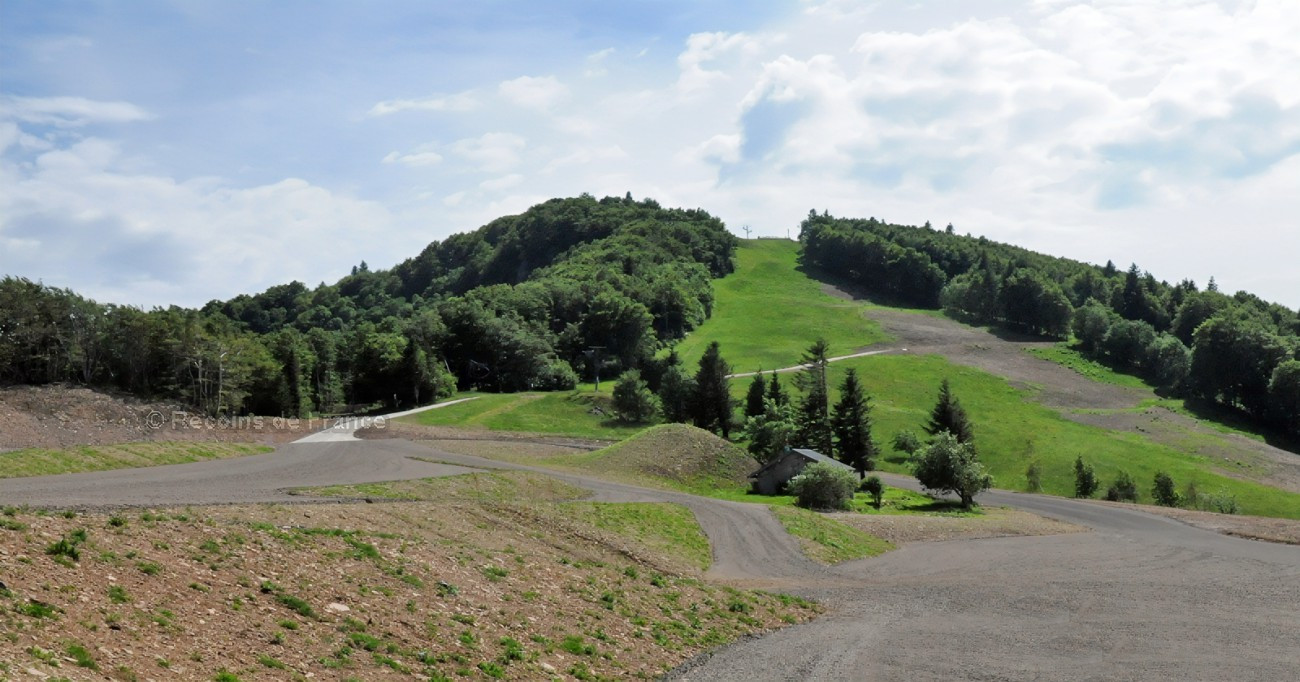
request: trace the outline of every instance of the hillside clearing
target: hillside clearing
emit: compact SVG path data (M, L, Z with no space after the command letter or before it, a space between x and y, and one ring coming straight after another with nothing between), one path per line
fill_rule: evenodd
M0 478L10 478L74 473L175 464L239 457L270 452L272 447L246 443L202 442L138 442L110 445L65 447L57 449L29 448L0 453Z

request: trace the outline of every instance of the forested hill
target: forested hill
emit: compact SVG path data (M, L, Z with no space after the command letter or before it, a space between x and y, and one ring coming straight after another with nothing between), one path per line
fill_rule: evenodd
M499 390L572 388L588 361L583 351L601 345L598 358L611 373L648 362L662 343L681 337L709 316L712 304L711 278L730 273L736 240L718 219L701 210L664 209L652 200L582 197L553 200L428 246L421 254L388 270L371 270L363 263L337 282L310 288L296 281L194 310L174 307L149 311L93 302L73 293L14 278L0 280L0 381L26 383L65 381L111 386L144 395L176 397L202 410L297 415L396 399L406 406L470 386Z
M1240 411L1253 418L1300 436L1300 313L1242 291L1230 297L1218 291L1212 279L1203 291L1189 279L1172 285L1133 265L1123 272L1110 263L1100 266L1044 255L986 239L957 235L954 230L889 224L875 219L844 219L813 212L800 224L804 264L896 301L923 307L940 307L950 316L975 323L996 325L1028 334L1065 339L1073 335L1083 351L1121 369L1141 374L1171 393L1197 398Z

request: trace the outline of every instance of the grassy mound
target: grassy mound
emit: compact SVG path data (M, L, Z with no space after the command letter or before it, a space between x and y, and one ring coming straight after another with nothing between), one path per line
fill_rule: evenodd
M591 472L653 478L680 487L734 486L745 482L747 475L757 468L755 461L743 450L709 432L685 424L664 424L649 428L622 442L588 454L564 457L564 462Z

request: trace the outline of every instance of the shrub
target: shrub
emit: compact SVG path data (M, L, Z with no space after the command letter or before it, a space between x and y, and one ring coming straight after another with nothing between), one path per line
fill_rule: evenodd
M905 430L896 434L891 442L893 449L906 455L911 456L918 452L921 447L921 443L915 433L909 430Z
M1131 476L1126 471L1121 471L1114 482L1109 486L1105 495L1105 499L1111 501L1118 501L1137 502L1137 487Z
M1225 491L1221 490L1217 493L1206 497L1207 508L1212 511L1223 514L1239 514L1239 506L1235 496Z
M877 510L881 507L884 489L884 484L878 476L872 475L863 480L860 486L860 490L869 494L872 498L872 504Z
M805 467L801 474L791 479L788 485L788 491L796 497L796 506L812 509L848 509L857 485L856 475L852 471L834 463L816 462Z
M1075 467L1075 498L1090 498L1096 491L1099 485L1092 466L1085 463L1081 456L1076 458Z
M1041 491L1041 470L1039 462L1035 460L1028 465L1025 473L1028 492L1032 492L1036 493Z
M628 370L622 374L616 383L613 392L613 404L614 410L619 420L628 423L642 423L650 421L657 413L659 408L655 397L637 370Z
M568 363L560 360L552 360L537 370L532 382L532 388L543 391L552 391L571 390L577 385L578 377L576 373Z
M1159 472L1155 474L1152 492L1155 502L1160 505L1173 507L1178 505L1180 498L1175 488L1175 485L1171 477L1166 472Z
M973 444L959 441L952 433L944 431L937 434L934 441L917 454L914 464L914 475L925 488L943 493L954 493L958 495L964 508L970 508L976 494L991 487L993 480L978 460Z

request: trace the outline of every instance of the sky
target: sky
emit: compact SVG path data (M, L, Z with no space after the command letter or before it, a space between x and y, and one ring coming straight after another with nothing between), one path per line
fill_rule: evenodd
M1166 281L1195 280L1300 308L1300 5L1293 1L1008 0L717 2L707 0L494 2L292 0L122 1L0 0L0 275L20 276L117 304L194 306L287 282L334 282L363 260L373 269L391 267L433 242L556 196L649 196L664 205L706 209L739 235L795 237L808 210L908 224L930 223L1087 262L1137 266Z

